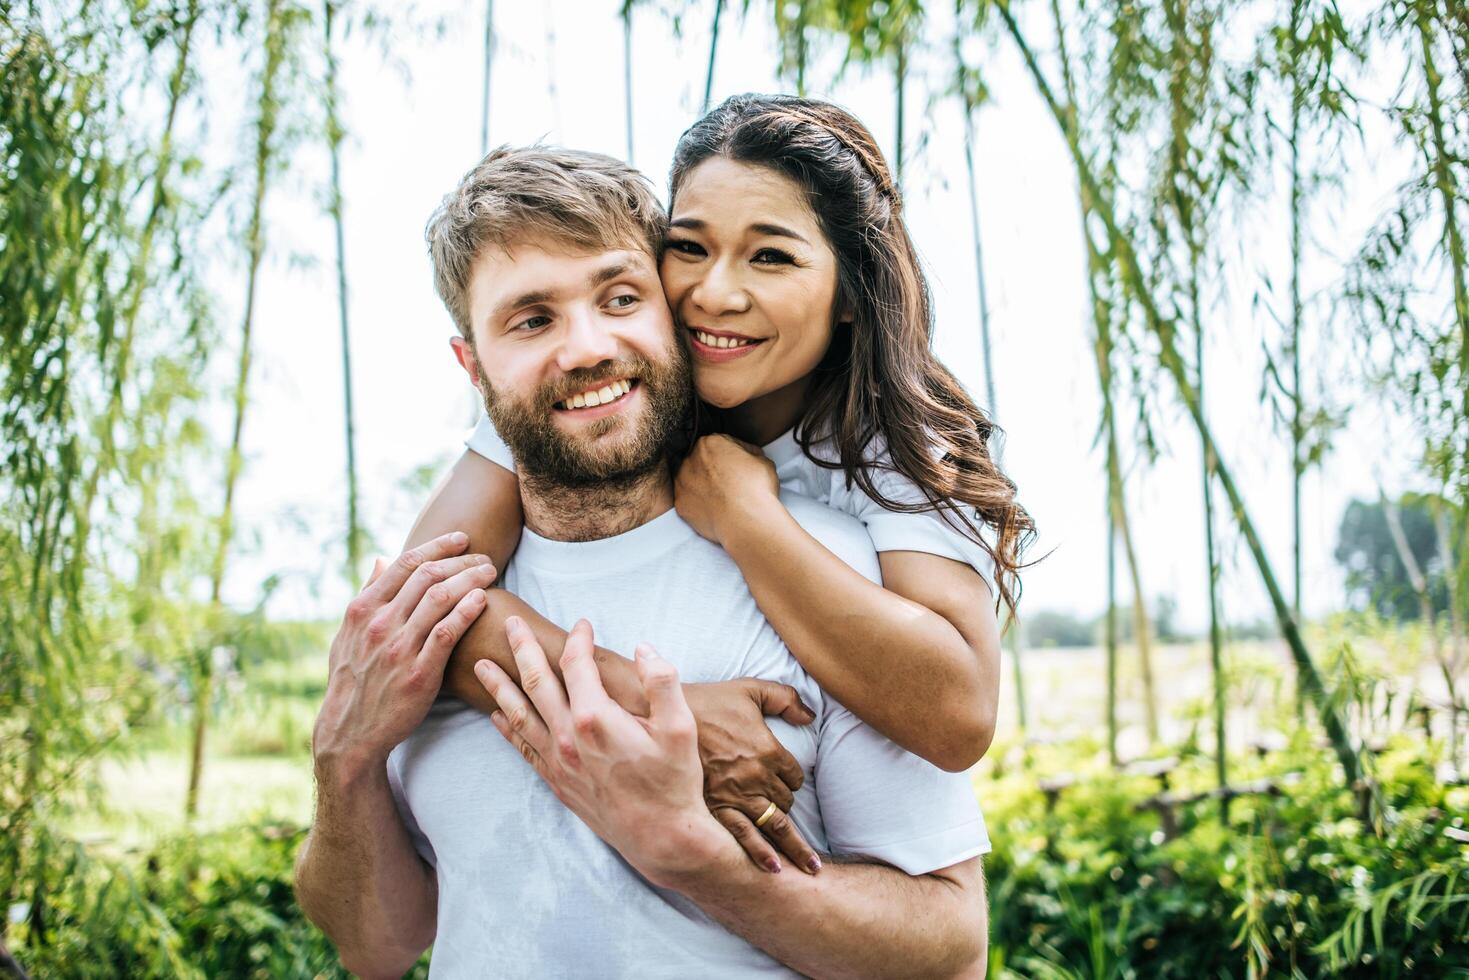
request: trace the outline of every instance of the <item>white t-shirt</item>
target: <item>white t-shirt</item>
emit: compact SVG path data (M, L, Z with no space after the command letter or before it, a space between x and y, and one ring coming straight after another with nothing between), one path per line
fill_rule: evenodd
M891 467L889 454L879 436L864 451L867 473L882 496L897 503L929 505L929 509L910 513L890 510L854 483L849 485L843 470L821 467L804 453L791 430L761 449L775 465L780 487L859 519L866 528L877 552L912 551L941 556L972 566L984 580L992 596L997 596L994 562L989 553L941 513L932 507L919 485ZM509 451L486 414L464 440L468 449L513 472L516 467ZM821 460L836 463L840 457L830 440L813 443L812 450ZM943 501L942 508L952 510L955 505Z
M485 717L455 701L443 701L389 759L389 780L418 852L437 869L439 900L432 977L701 977L790 976L789 970L713 921L680 895L654 888L565 808ZM916 876L987 853L990 841L968 776L943 772L867 727L814 683L763 619L734 561L670 511L643 526L610 539L578 543L556 542L526 531L504 575L504 585L564 628L583 616L593 623L599 644L626 653L645 640L677 666L684 681L715 681L754 675L791 684L817 715L810 727L769 719L771 730L801 764L806 777L790 814L817 851L881 861ZM791 495L784 504L813 535L869 578L877 577L876 555L855 520Z

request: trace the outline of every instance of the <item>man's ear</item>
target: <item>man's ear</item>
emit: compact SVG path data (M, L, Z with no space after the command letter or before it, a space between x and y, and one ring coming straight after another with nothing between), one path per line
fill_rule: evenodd
M469 343L462 337L452 337L450 343L457 360L469 376L472 383L478 388L480 384L480 379L477 361L473 350Z

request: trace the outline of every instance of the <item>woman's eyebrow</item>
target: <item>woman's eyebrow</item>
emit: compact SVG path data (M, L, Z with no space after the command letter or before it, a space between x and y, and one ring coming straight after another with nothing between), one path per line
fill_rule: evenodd
M757 222L750 225L749 230L761 235L789 238L810 246L810 242L803 236L785 226L766 222ZM707 223L701 219L691 218L678 218L670 221L670 227L681 228L696 231L704 231L707 227Z

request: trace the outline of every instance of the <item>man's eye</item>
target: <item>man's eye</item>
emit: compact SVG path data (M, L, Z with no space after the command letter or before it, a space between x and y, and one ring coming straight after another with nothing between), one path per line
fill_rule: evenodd
M511 330L518 331L532 331L541 329L550 324L550 318L542 315L537 315L526 319L515 325Z
M675 239L669 239L666 245L667 249L673 251L689 256L696 257L702 256L706 253L702 246L692 241Z
M781 250L773 248L764 248L757 252L752 260L759 264L794 264L794 259L790 254Z
M638 301L638 296L631 294L622 294L611 298L607 304L615 309L627 309L635 305Z

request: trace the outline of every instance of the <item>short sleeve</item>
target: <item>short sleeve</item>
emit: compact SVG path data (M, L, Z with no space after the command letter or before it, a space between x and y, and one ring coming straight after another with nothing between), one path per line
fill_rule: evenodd
M402 783L400 754L403 750L401 745L390 754L387 764L387 772L390 789L400 818L417 853L432 867L437 868L436 856L431 844L414 817Z
M853 514L865 525L877 552L912 551L936 555L969 565L982 577L992 596L997 596L994 560L986 550L967 533L953 503L945 500L935 509L916 483L902 474L878 464L867 471L874 486L882 497L898 503L927 505L927 509L917 512L893 511L855 485L834 487L832 505ZM845 478L837 472L836 481L845 485Z
M512 472L516 471L515 463L508 447L498 433L487 414L482 414L478 423L465 439L465 444L468 449Z
M991 846L974 787L967 773L949 773L904 750L865 724L840 704L830 699L822 722L815 773L816 791L829 846L834 854L886 862L910 875L926 874L990 852Z

